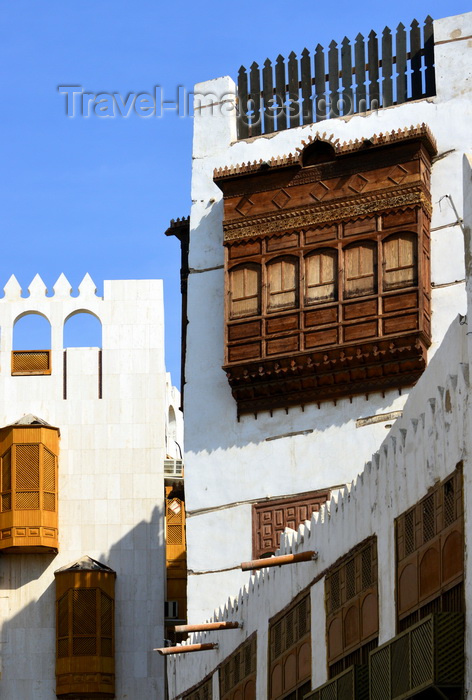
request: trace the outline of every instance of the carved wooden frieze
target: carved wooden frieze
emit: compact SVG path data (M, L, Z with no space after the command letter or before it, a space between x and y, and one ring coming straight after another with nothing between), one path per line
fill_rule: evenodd
M348 144L319 140L304 145L299 154L267 163L261 162L215 172L215 180L224 193L224 243L226 250L226 339L225 370L240 413L291 406L406 386L415 382L425 367L427 349L430 343L430 168L435 145L427 127L421 126Z

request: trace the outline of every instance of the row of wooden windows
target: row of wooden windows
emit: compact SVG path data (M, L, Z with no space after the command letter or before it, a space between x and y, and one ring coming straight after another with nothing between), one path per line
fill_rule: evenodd
M283 256L266 263L266 304L268 312L298 307L301 294L306 305L322 303L337 300L340 296L339 285L343 287L342 298L347 299L375 294L379 288L378 265L382 267L382 290L386 292L416 285L418 277L417 252L417 236L410 232L401 232L393 235L383 240L379 247L375 241L363 241L347 246L340 252L333 248L318 249L301 259L295 256ZM229 273L230 319L261 314L262 288L261 280L262 266L256 263L248 263L232 269ZM304 264L304 281L300 275L300 262Z

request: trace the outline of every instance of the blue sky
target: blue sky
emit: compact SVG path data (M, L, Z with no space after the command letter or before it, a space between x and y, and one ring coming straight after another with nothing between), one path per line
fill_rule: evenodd
M155 85L161 86L165 99L174 100L179 85L191 92L194 83L227 74L236 79L238 67L300 50L347 37L354 39L358 32L381 31L386 24L393 29L400 21L408 26L414 17L421 22L428 14L437 18L469 11L469 3L453 0L385 3L340 0L330 3L288 2L175 2L107 0L3 0L0 27L2 106L0 113L0 132L2 256L0 290L13 272L25 289L38 271L49 289L63 271L75 289L86 272L90 273L101 293L103 279L164 278L166 313L166 363L176 384L179 380L180 338L179 246L177 240L163 236L170 219L189 214L190 204L192 118L167 111L162 118L139 118L133 111L128 118L66 117L65 95L58 93L58 86L79 85L89 93L118 93L125 98L128 93L153 92ZM89 345L85 329L83 345Z

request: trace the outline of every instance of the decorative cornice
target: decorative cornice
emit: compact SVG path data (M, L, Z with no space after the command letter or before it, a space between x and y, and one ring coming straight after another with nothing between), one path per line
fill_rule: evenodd
M428 143L430 154L437 153L437 144L428 126L423 124L373 135L369 137L342 142L325 132L321 134L310 135L307 140L302 140L295 154L290 153L280 157L244 163L232 166L226 166L214 170L214 180L218 181L226 178L264 171L273 168L283 168L301 164L303 152L308 146L317 141L328 143L333 147L336 155L343 155L363 151L412 139L423 139Z
M382 192L377 192L367 195L334 201L326 204L314 204L307 207L279 211L268 215L223 223L224 233L224 242L228 242L241 239L258 237L321 224L331 221L347 220L364 216L382 211L419 205L431 216L432 210L430 198L421 184Z
M357 394L367 393L410 385L416 381L426 366L426 349L429 344L422 339L421 333L356 345L332 347L322 351L295 354L284 357L227 365L223 368L226 372L233 395L237 402L239 414L308 403L352 397Z

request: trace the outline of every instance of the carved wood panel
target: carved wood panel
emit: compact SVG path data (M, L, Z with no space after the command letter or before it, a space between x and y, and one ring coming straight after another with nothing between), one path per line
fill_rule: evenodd
M287 526L295 530L306 520L310 520L312 513L318 511L320 507L329 497L329 490L322 490L298 495L294 497L254 504L252 510L253 558L256 559L264 555L272 554L278 549L280 542L280 535Z
M217 175L216 182L224 191L227 298L226 310L227 326L225 370L240 414L400 387L414 383L425 367L426 351L430 343L430 214L429 173L434 145L426 129L406 130L403 144L398 134L387 148L339 149L330 162L303 166L303 158L262 168L246 167ZM361 358L367 372L352 372L351 356ZM246 275L259 280L259 294L250 286L240 281ZM388 339L387 351L377 343ZM238 287L240 296L234 301L234 286Z

